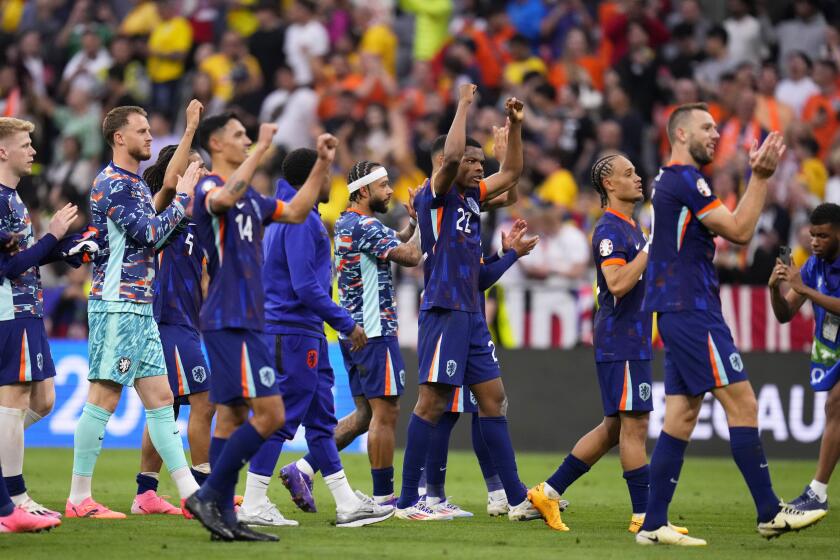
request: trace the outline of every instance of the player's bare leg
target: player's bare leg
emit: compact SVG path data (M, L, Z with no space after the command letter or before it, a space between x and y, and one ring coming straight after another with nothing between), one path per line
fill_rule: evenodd
M373 413L370 402L362 395L353 397L355 408L353 412L340 419L336 427L334 436L337 448L341 450L345 448L358 437L369 430Z
M372 469L380 469L393 466L396 427L399 413L399 402L398 397L383 397L370 399L370 404L372 411L372 417L368 433L368 453Z
M730 443L733 456L749 488L755 503L758 517L758 532L767 538L772 538L793 530L797 530L816 524L828 511L820 509L803 511L782 503L773 490L769 472L769 464L764 454L758 432L757 403L751 384L747 381L744 381L714 389L713 393L725 410L730 431Z
M44 418L52 412L55 402L55 391L54 378L50 377L42 381L33 383L30 395L30 400L24 421L24 427L25 429Z

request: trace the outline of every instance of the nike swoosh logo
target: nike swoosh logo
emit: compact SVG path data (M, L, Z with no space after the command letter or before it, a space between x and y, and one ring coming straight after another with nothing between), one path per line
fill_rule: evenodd
M179 430L174 432L173 431L173 435L179 435Z
M640 248L640 244L635 244L636 251L637 250Z
M760 468L767 468L769 465L769 463L762 463L761 465L760 463Z
M100 436L98 439L101 441L105 440L104 439L104 436Z
M439 468L440 472L446 471L447 467L446 466Z
M659 542L658 536L652 536L648 537L646 536L647 539L652 542L657 543Z
M678 484L678 480L675 480L673 477L672 479L671 477L670 482L674 484Z
M237 209L242 209L244 206L244 202L237 202L235 205Z

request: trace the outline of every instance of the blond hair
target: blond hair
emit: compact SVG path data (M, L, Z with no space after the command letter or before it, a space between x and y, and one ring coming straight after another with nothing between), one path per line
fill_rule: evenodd
M35 128L34 124L28 121L11 117L0 117L0 140L3 140L19 132L23 132L32 133Z

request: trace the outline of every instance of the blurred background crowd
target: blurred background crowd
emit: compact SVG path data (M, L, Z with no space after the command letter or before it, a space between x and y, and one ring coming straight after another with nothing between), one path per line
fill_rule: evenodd
M773 130L784 131L789 149L776 175L753 242L741 248L719 240L717 262L722 283L765 284L780 245L791 245L798 265L809 255L807 216L822 201L840 202L840 4L830 0L139 0L0 0L0 113L36 122L37 168L20 190L40 233L54 209L71 200L86 210L91 181L110 155L99 131L103 114L116 105L135 104L148 108L154 137L153 154L180 138L187 101L197 97L208 115L233 109L251 132L264 120L278 123L275 148L255 176L254 187L271 194L285 153L300 147L313 147L316 135L326 130L340 138L331 201L320 209L328 229L347 204L346 175L353 162L366 158L386 165L396 189L392 211L383 220L396 227L407 218L402 202L431 173L430 146L435 137L449 129L459 84L477 83L480 96L470 115L468 132L487 148L487 175L499 168L493 157L493 126L504 125L503 100L513 94L526 102L525 167L517 205L482 217L486 252L497 249L500 229L516 217L525 218L541 243L503 278L500 290L526 290L525 308L547 301L585 320L574 322L575 339L586 338L585 316L591 314L593 270L589 234L602 209L588 178L592 161L610 151L627 153L648 186L669 154L663 126L675 104L708 101L722 133L714 163L705 169L718 196L733 209L748 180L747 147ZM86 337L86 296L89 271L49 267L42 269L51 336L77 338ZM420 291L420 271L402 270L398 277L408 302ZM501 295L488 308L497 328L504 317ZM648 209L643 205L637 218L648 227Z

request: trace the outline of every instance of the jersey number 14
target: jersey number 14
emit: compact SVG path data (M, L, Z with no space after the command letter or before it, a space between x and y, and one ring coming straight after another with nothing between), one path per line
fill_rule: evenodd
M252 221L251 216L246 215L242 214L238 214L235 219L236 223L237 223L240 237L243 240L248 240L248 242L253 242L253 232Z

